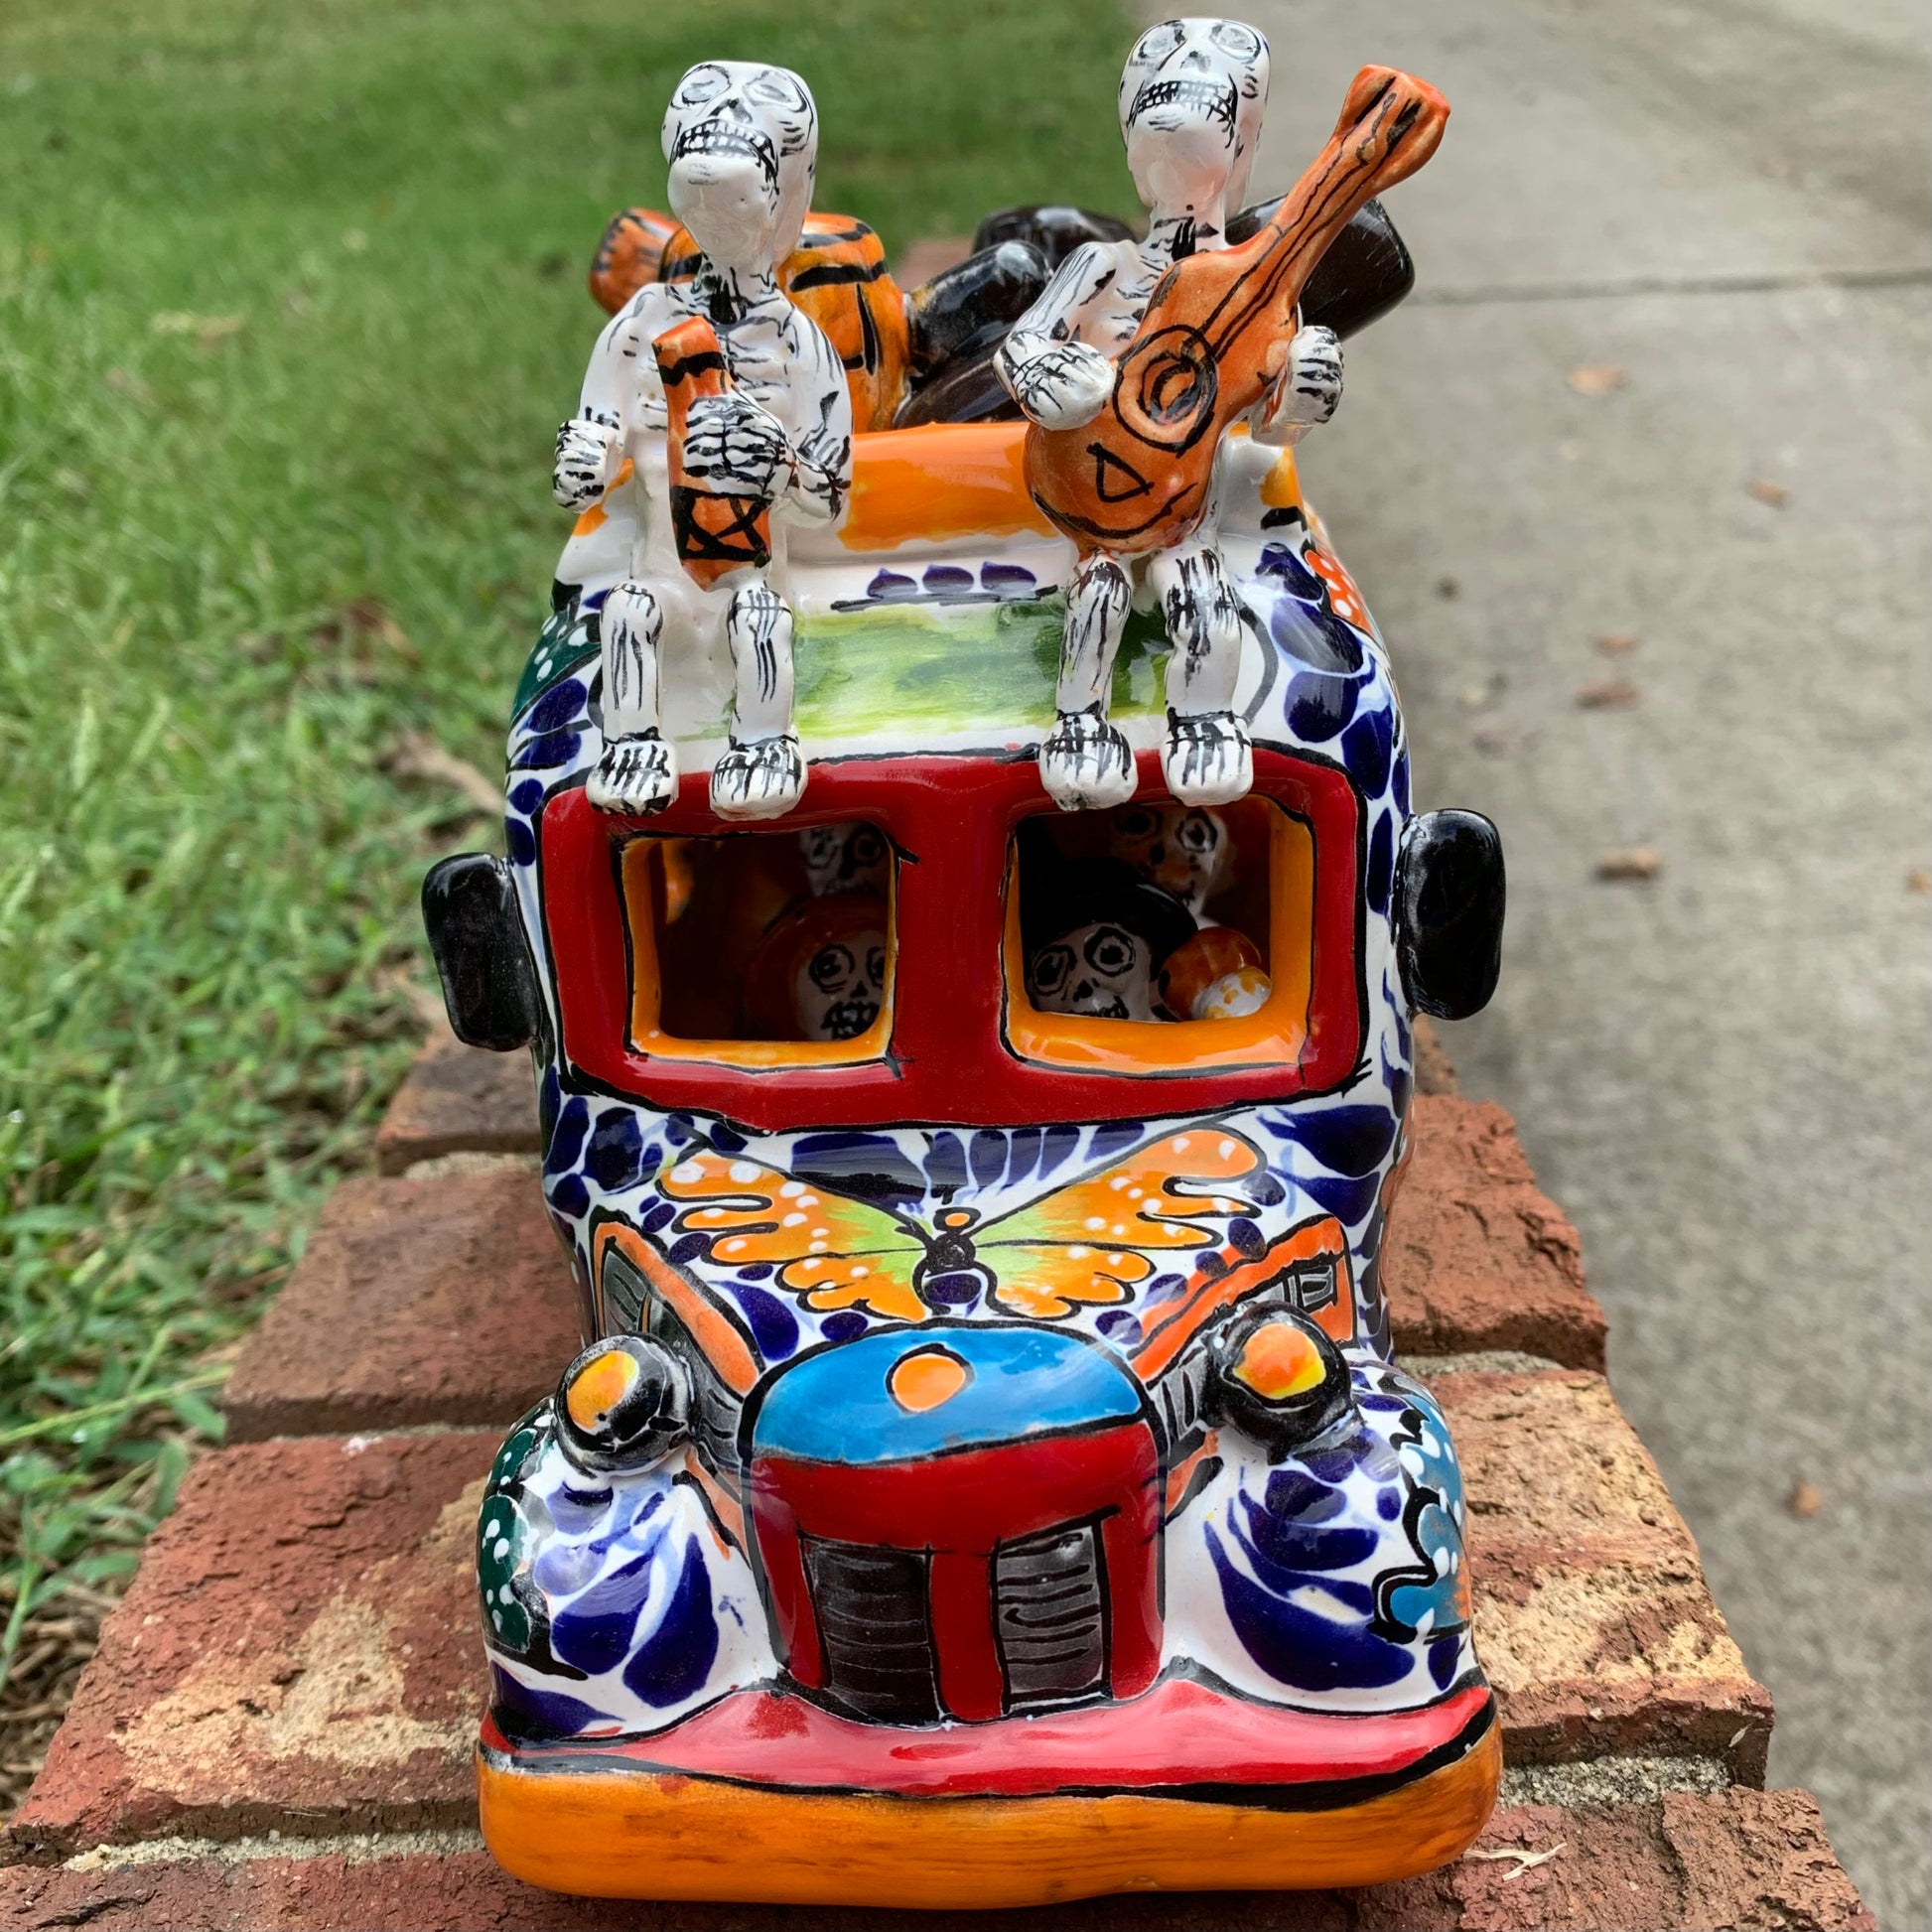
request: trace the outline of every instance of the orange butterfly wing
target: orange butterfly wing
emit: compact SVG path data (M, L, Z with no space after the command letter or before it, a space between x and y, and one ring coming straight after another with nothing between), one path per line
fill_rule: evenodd
M673 1224L676 1233L698 1232L711 1238L711 1259L724 1266L776 1265L776 1281L818 1312L860 1307L883 1318L921 1321L930 1313L911 1287L913 1272L925 1250L915 1233L879 1208L829 1191L758 1162L706 1151L669 1166L659 1176L658 1187L669 1197L688 1202Z
M1223 1187L1264 1166L1260 1152L1242 1137L1214 1126L1190 1128L1138 1149L1120 1161L993 1223L976 1244L998 1277L995 1299L1017 1314L1037 1319L1061 1319L1078 1306L1117 1303L1156 1272L1154 1256L1172 1250L1201 1252L1215 1250L1228 1267L1239 1259L1228 1243L1228 1222L1252 1211L1252 1205Z

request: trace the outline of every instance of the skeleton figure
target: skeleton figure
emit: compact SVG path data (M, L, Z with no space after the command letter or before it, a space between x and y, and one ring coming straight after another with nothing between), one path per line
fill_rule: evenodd
M1039 881L1023 909L1023 936L1027 942L1027 992L1032 1005L1043 1012L1148 1022L1163 1019L1158 978L1164 963L1194 931L1187 909L1169 894L1137 878L1123 865L1105 861L1085 866L1076 874Z
M1069 255L998 351L1000 374L1027 417L1048 429L1076 428L1092 419L1111 397L1115 358L1130 345L1157 284L1174 263L1198 251L1224 248L1227 214L1240 206L1266 102L1270 52L1260 32L1234 20L1191 18L1168 21L1143 34L1126 63L1117 100L1130 169L1152 218L1145 241L1088 242ZM1130 605L1139 594L1158 601L1173 647L1167 676L1168 730L1163 766L1170 790L1186 805L1232 802L1253 783L1247 730L1233 710L1244 614L1218 550L1216 491L1211 489L1204 517L1187 541L1171 549L1119 556L1098 549L1083 556L1070 585L1053 728L1040 752L1041 776L1048 792L1065 809L1114 806L1131 796L1136 781L1131 749L1105 715L1113 665ZM1282 373L1249 424L1255 438L1285 448L1334 413L1342 388L1340 347L1331 330L1304 327L1283 346Z
M711 775L712 808L727 818L767 818L786 812L802 794L806 768L792 723L791 612L768 578L782 570L783 520L825 524L840 516L851 482L852 412L841 363L825 337L779 290L772 271L794 247L811 198L816 152L816 108L804 81L786 69L719 61L695 66L681 79L662 122L671 207L704 251L691 281L645 285L606 328L592 355L577 414L559 430L553 487L559 504L582 512L611 493L627 459L633 467L633 506L636 534L629 576L612 590L601 612L606 747L587 788L593 804L607 811L645 815L668 806L678 787L674 748L660 733L660 653L669 646L695 656L711 649L721 629L733 666L730 744ZM670 529L666 403L650 345L666 329L695 314L711 322L725 356L732 392L693 403L682 452L685 474L713 491L772 502L772 562L765 568L747 563L702 590L680 568Z
M1131 866L1136 873L1178 898L1198 922L1204 918L1206 904L1224 882L1231 851L1225 820L1212 810L1170 803L1149 802L1126 805L1113 812L1109 832L1109 848L1112 856Z
M826 941L797 970L794 987L794 1007L803 1037L813 1040L840 1040L856 1037L877 1023L883 1000L886 976L885 934L881 931Z
M864 821L841 821L808 828L797 835L811 894L820 897L836 893L860 892L884 898L891 875L891 845L877 827Z
M832 1041L855 1038L877 1024L885 1004L890 973L890 951L885 904L879 897L860 892L840 892L809 899L773 923L753 957L747 976L748 1036Z

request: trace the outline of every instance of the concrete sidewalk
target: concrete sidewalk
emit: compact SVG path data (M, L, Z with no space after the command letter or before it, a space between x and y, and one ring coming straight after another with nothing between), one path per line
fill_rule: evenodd
M1883 1925L1932 1924L1928 1609L1928 931L1922 868L1932 864L1932 706L1928 704L1928 200L1926 16L1900 0L1613 0L1254 4L1275 48L1274 101L1256 191L1284 188L1324 138L1350 72L1366 60L1406 65L1444 87L1456 111L1440 157L1389 204L1420 263L1413 303L1351 346L1342 414L1304 448L1308 484L1389 635L1410 716L1422 803L1479 807L1503 827L1512 887L1504 985L1489 1015L1445 1035L1468 1092L1509 1106L1542 1176L1581 1224L1592 1283L1611 1314L1613 1381L1701 1541L1718 1598L1779 1707L1771 1778L1817 1791L1835 1844ZM1644 845L1662 862L1647 882L1597 880L1600 854ZM1637 696L1590 707L1580 690L1622 680Z

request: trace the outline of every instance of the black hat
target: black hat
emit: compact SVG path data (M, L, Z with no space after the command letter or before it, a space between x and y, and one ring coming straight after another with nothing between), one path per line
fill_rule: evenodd
M1197 922L1181 900L1144 879L1127 863L1111 859L1093 859L1022 866L1022 936L1028 956L1069 932L1090 924L1111 922L1147 941L1156 969L1194 934Z

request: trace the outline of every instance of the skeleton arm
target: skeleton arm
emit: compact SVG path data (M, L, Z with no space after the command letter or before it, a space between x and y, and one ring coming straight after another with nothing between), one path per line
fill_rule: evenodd
M800 426L792 440L792 473L778 505L789 519L808 524L834 523L842 513L851 484L853 458L853 424L850 393L841 362L821 330L801 315L798 319L798 355L794 362L793 419Z
M994 366L1026 417L1049 429L1074 428L1092 419L1112 392L1114 368L1110 358L1081 340L1083 325L1098 297L1109 287L1119 269L1111 250L1098 243L1086 243L1065 258L1035 303L1015 325L996 353Z
M581 511L600 499L611 486L628 453L627 444L635 434L664 430L667 418L660 380L648 349L652 324L661 305L661 291L653 288L643 291L603 330L593 350L575 415L558 429L552 492L561 507Z
M1327 423L1335 413L1342 393L1342 352L1335 332L1319 325L1302 327L1283 348L1281 370L1265 400L1251 416L1251 431L1256 440L1279 448L1294 447L1311 427Z

